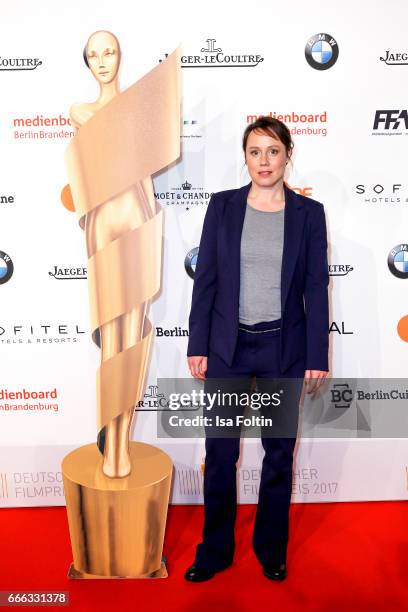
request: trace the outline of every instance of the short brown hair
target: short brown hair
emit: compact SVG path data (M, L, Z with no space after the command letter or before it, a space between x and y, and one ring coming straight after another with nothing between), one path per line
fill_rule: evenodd
M294 145L290 132L285 123L275 118L267 116L260 116L257 120L248 125L245 130L243 136L243 151L246 152L247 141L249 134L253 131L261 131L281 141L285 147L288 157L291 156Z

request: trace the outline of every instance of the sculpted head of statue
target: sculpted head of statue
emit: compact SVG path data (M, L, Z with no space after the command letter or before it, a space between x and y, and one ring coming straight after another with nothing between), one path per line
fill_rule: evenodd
M115 35L108 31L97 31L90 36L84 48L83 55L85 63L100 84L107 84L113 81L117 76L121 56L121 52L119 42Z

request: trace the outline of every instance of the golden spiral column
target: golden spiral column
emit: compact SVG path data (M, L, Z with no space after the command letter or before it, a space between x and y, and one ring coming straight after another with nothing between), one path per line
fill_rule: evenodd
M111 478L103 473L103 458L94 443L75 450L65 457L62 467L70 532L74 560L69 576L77 578L148 577L164 577L167 573L161 558L172 473L172 462L164 452L148 444L130 442L131 471L127 477ZM180 153L180 50L178 49L127 90L118 94L82 125L67 149L66 156L72 198L81 227L85 227L87 220L95 211L140 187L150 177L176 160ZM89 257L88 271L92 334L95 341L104 328L151 300L160 289L163 212L155 202L153 215L106 243ZM153 331L150 320L145 316L141 338L101 362L97 375L98 436L116 419L134 409L135 403L142 398Z
M163 224L163 211L156 208L155 215L134 229L127 232L109 243L91 257L88 262L89 293L91 306L91 322L94 339L100 330L150 301L160 289L162 228ZM117 338L115 344L121 347L115 355L103 360L97 374L97 406L99 435L116 418L132 410L136 402L142 398L146 374L147 363L153 334L150 320L145 315L141 332L142 338L137 342L134 333L131 347ZM118 329L112 333L120 334L122 325L117 325Z

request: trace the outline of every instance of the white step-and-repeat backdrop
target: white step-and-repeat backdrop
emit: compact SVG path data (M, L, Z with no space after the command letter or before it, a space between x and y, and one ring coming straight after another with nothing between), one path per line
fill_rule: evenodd
M134 428L134 438L161 446L175 462L173 503L201 503L204 440L196 439L165 440L156 438L157 378L189 377L185 356L194 267L204 215L211 193L248 183L240 142L246 125L260 115L277 116L288 124L295 142L294 164L288 167L287 183L295 190L324 202L329 234L331 317L331 376L370 379L373 395L359 404L378 402L385 387L403 391L408 363L408 302L406 298L408 270L407 84L408 80L407 4L397 0L370 3L332 2L317 6L294 0L289 5L262 0L252 5L241 0L230 3L147 3L92 1L70 4L48 0L3 2L0 29L0 365L0 506L64 505L60 461L72 448L96 440L95 375L100 355L90 338L85 241L74 215L61 206L60 193L67 180L63 154L74 132L67 114L72 103L95 100L99 90L81 55L89 34L104 28L116 33L122 46L121 88L128 87L181 44L182 104L181 160L154 178L155 194L165 213L164 263L162 291L150 310L156 333L146 391ZM294 502L407 499L408 442L402 437L387 438L353 435L335 439L302 439L298 444L293 491ZM239 470L241 504L256 502L263 451L258 440L244 440ZM386 398L391 411L398 399Z

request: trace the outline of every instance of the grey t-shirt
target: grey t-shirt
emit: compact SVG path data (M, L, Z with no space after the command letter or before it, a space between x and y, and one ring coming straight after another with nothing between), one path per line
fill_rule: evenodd
M239 309L239 322L247 324L253 324L264 321L272 321L281 317L281 271L283 247L284 225L284 209L274 212L256 210L247 203L241 240L240 286Z

